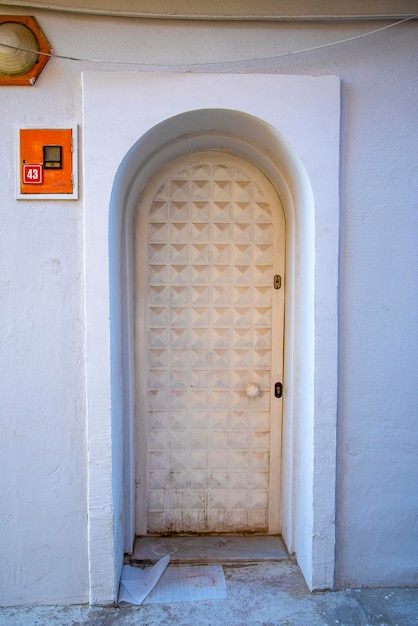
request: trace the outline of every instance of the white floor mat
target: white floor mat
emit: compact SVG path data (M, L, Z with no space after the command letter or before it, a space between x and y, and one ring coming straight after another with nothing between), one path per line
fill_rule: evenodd
M165 603L219 599L226 598L226 583L222 566L218 565L183 565L167 567L170 559L168 555L157 562L154 566L143 569L126 565L123 568L120 586L119 599L119 605L130 604L138 605L142 604Z
M187 565L171 566L167 568L157 584L148 596L144 602L145 604L160 603L167 603L188 601L221 599L227 597L226 590L226 582L222 565L216 564L214 565L195 566Z

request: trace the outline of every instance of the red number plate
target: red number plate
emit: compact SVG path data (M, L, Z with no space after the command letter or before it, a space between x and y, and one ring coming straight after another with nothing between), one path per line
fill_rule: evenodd
M23 184L42 184L43 180L43 166L38 164L34 165L24 164L23 167Z

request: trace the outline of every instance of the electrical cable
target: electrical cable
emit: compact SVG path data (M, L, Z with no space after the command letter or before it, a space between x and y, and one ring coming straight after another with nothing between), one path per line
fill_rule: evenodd
M252 58L223 61L207 61L176 63L125 61L77 57L57 54L53 52L47 53L18 47L8 44L0 43L1 46L48 57L78 62L103 64L118 65L126 65L138 67L166 67L177 68L184 67L219 66L223 65L249 63L249 62L273 60L305 53L336 46L370 36L388 29L397 26L410 20L418 18L418 14L414 14L403 19L373 30L339 40L317 45L307 48L291 51L269 56L251 57Z

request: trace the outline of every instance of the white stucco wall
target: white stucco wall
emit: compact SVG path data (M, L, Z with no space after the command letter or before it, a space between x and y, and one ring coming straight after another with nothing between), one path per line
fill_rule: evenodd
M202 65L198 71L323 75L339 75L342 81L339 416L338 420L337 559L336 582L340 585L416 584L417 522L418 427L414 412L418 400L415 367L418 344L418 213L417 198L418 80L417 76L418 46L417 23L409 23L338 47L277 59L246 62L239 59L267 57L372 30L377 24L227 24L142 21L61 15L41 10L35 14L57 53L80 57L137 59L164 64L157 69L188 71L188 61L231 62L220 65ZM55 59L50 61L34 88L0 87L0 206L1 214L0 245L2 256L0 284L2 351L0 466L1 477L0 604L85 602L88 598L87 475L84 338L83 197L82 175L79 201L15 201L15 126L81 125L81 71L96 69L117 71L119 67ZM182 67L165 66L177 62Z
M0 95L0 154L1 164L0 207L1 217L0 240L1 364L0 473L1 477L0 534L0 603L13 604L56 602L61 604L85 602L87 598L87 541L84 350L82 203L73 201L63 202L15 201L15 125L65 124L77 117L76 95L73 82L70 87L56 75L49 84L31 93L20 89L3 89Z

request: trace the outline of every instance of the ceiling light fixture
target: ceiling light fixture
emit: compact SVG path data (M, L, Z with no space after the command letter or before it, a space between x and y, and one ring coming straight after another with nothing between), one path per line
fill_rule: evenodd
M50 45L34 17L18 16L7 16L0 16L0 85L33 85L48 62L51 51Z

